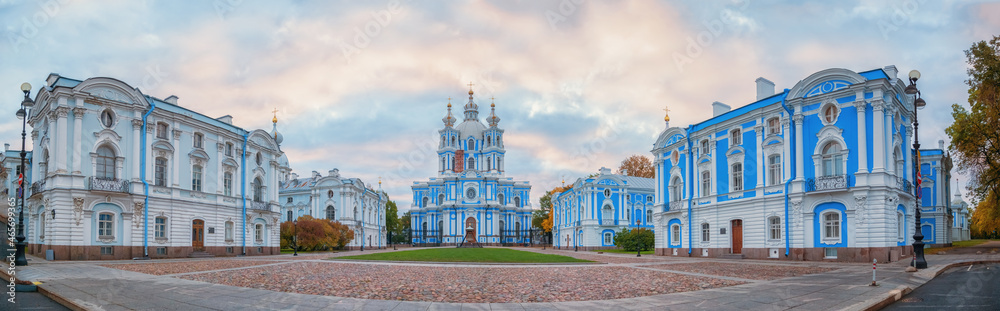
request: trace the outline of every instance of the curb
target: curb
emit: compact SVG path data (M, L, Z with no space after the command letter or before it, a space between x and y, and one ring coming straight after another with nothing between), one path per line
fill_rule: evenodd
M864 302L859 310L872 311L879 310L887 306L900 300L905 296L913 291L949 269L961 266L968 265L995 263L1000 263L1000 260L970 260L972 261L957 262L946 265L938 269L928 278L927 278L915 288L910 287L905 285L901 285L892 290L881 298L875 298ZM913 274L914 275L920 272L918 271Z
M74 311L87 311L88 309L57 294L51 291L40 285L38 287L38 292L60 304Z

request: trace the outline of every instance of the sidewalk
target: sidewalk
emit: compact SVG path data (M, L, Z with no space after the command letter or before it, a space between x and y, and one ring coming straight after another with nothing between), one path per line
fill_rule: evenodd
M931 279L949 266L983 261L1000 262L1000 254L970 254L966 255L927 255L930 268L914 273L904 273L907 261L878 266L878 287L871 287L871 268L867 265L850 264L832 272L768 281L759 281L743 285L706 290L611 300L539 303L493 303L485 304L420 302L364 299L299 294L213 284L163 276L157 276L102 267L97 265L105 262L47 262L35 259L31 266L20 268L18 275L26 279L43 282L39 289L71 303L70 308L83 308L89 310L350 310L358 309L389 310L590 310L626 309L631 310L663 309L760 310L820 310L831 309L864 310L895 300ZM743 260L732 262L780 264L784 262ZM261 260L293 260L286 256L270 256ZM553 251L555 255L566 251Z

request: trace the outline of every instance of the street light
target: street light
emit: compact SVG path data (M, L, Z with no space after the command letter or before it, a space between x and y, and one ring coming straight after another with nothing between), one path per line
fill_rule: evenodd
M293 256L297 256L297 250L298 246L297 241L297 219L293 220Z
M920 220L921 216L920 203L920 169L921 165L920 160L920 146L918 136L918 127L917 110L926 106L926 102L921 98L921 94L916 86L916 82L920 77L920 73L916 70L912 70L909 74L910 83L904 90L905 94L915 95L913 123L914 127L914 140L913 147L916 159L914 165L916 170L915 191L915 227L913 247L915 255L911 264L918 269L923 269L927 268L927 263L924 256L924 244L922 241L924 237L922 234Z
M18 266L25 266L28 264L25 255L25 249L26 247L23 222L24 222L23 212L24 206L24 177L26 157L25 145L26 133L27 109L34 107L34 102L30 99L29 94L31 89L31 85L25 82L19 87L24 94L24 99L22 100L21 107L16 114L17 118L22 120L22 147L20 153L20 174L18 177L18 196L20 200L20 208L17 225L18 231L16 238L16 248L14 265Z

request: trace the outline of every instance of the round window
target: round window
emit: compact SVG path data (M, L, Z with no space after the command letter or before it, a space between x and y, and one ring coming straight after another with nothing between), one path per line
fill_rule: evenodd
M100 120L103 126L107 128L111 128L114 123L114 116L110 110L106 110L101 113L101 115Z
M262 163L262 157L261 153L258 152L256 155L256 159L255 160L257 165L260 166Z
M468 190L467 188L466 196L468 199L472 199L476 197L476 192L474 188L469 188Z
M611 193L610 189L605 189L604 192L604 196L606 197L610 197Z

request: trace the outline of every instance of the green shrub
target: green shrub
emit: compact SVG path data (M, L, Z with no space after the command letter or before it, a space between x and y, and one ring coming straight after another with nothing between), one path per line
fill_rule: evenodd
M622 227L622 230L616 233L614 240L615 245L627 251L636 251L640 249L643 251L652 250L654 247L654 243L655 237L653 231L643 228L639 228L631 230Z

